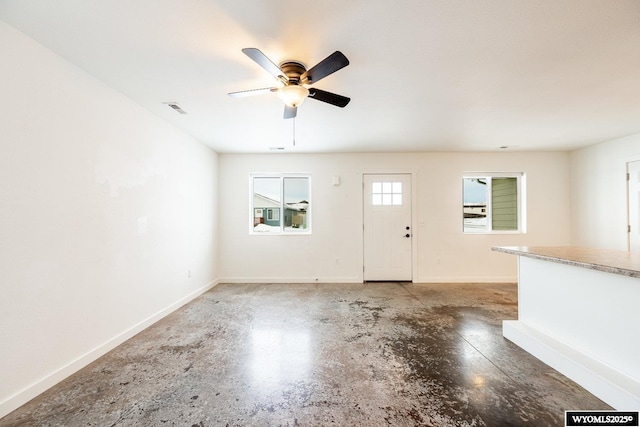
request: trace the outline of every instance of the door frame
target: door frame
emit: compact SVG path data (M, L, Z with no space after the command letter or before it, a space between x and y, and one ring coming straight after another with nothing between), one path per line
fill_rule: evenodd
M626 203L627 212L626 210L627 229L627 251L631 251L631 232L629 228L631 225L631 205L630 207L631 199L631 195L629 189L630 185L629 178L630 180L629 173L630 175L629 169L630 163L640 162L640 157L635 157L626 160L625 165L625 171L626 179L625 181Z
M360 251L361 267L359 270L359 281L364 284L364 269L365 265L364 252L364 210L365 190L364 181L365 175L396 175L401 174L410 175L411 185L411 229L412 233L411 246L411 283L417 283L418 274L417 251L420 234L417 224L424 228L425 221L421 218L418 222L417 197L417 178L418 172L414 169L404 169L400 168L391 170L387 169L372 169L362 170L359 174L361 192L360 190L359 201L361 225L359 229L360 235Z

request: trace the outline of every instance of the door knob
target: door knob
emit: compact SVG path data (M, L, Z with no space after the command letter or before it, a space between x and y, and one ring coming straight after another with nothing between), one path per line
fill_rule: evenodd
M410 230L410 226L406 226L406 230Z
M410 234L407 233L404 237L409 238L410 238Z

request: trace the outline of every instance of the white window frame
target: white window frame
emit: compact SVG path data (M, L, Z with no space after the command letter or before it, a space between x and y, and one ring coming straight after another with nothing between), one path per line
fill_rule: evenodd
M524 172L465 172L462 178L462 204L464 208L464 179L488 178L487 185L487 204L486 208L487 220L487 224L486 228L470 229L465 229L463 217L462 229L464 234L474 235L481 234L526 234L526 176ZM492 230L492 207L490 202L491 188L491 178L516 178L517 198L516 196L517 210L517 230Z
M249 203L250 207L249 234L254 235L266 235L270 236L277 235L308 235L312 234L312 208L313 204L312 197L312 182L310 173L250 173L250 188L249 195L250 199ZM255 231L254 226L254 214L258 208L254 207L254 178L278 178L280 182L280 193L281 197L280 204L278 218L273 220L280 220L280 229L268 231ZM308 205L306 212L306 228L293 231L285 228L285 207L284 182L286 178L306 178L309 184ZM269 208L263 208L263 215L266 217L269 211L276 212Z

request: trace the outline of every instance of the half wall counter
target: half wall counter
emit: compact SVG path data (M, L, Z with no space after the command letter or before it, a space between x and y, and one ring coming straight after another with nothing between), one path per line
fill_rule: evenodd
M579 247L501 247L491 248L495 251L516 255L518 259L518 320L504 320L503 325L503 336L571 379L613 407L620 410L640 410L640 253Z

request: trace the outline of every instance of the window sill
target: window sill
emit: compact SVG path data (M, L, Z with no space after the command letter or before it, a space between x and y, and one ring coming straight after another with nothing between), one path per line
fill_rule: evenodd
M513 235L526 234L526 231L516 230L511 231L507 230L494 230L490 231L463 231L463 234L468 235Z
M312 233L309 229L309 231L272 231L257 232L253 230L249 231L249 235L262 236L290 236L311 235Z

